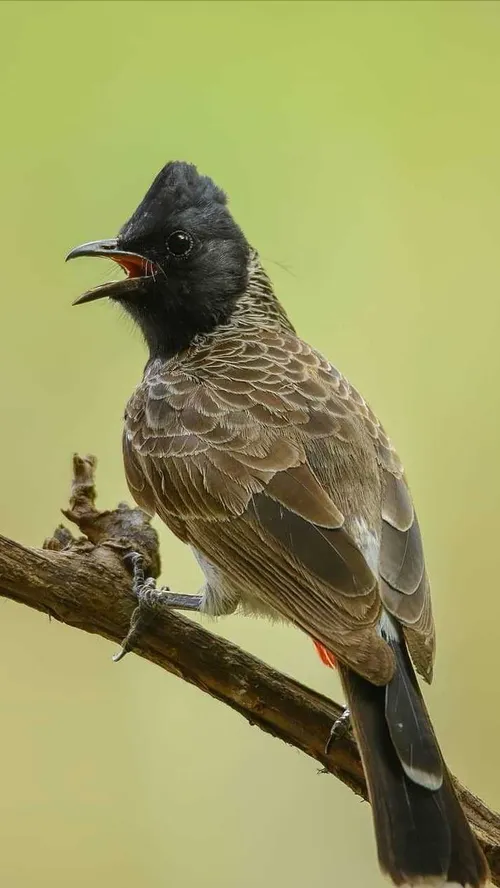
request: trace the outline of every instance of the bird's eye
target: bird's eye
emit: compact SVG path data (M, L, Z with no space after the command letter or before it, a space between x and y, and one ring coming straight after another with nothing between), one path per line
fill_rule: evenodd
M168 236L166 244L168 252L175 257L180 258L185 258L192 250L194 242L190 234L182 230L176 230Z

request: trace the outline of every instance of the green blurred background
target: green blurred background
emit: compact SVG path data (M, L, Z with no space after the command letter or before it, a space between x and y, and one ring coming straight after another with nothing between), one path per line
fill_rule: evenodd
M420 514L433 586L439 646L435 682L427 696L450 767L493 807L500 803L498 681L500 480L499 351L499 167L500 5L481 2L358 2L17 2L0 4L2 320L0 358L3 433L0 439L0 532L37 546L57 523L68 496L71 452L94 452L99 458L100 505L111 507L126 496L119 442L123 407L146 358L140 338L108 303L73 310L71 299L114 273L105 263L63 264L64 255L76 243L116 233L166 160L193 160L231 194L234 213L261 254L298 329L351 377L382 417L404 457ZM3 600L0 633L0 880L11 888L105 885L193 888L376 886L385 884L377 869L368 807L303 756L252 728L225 707L132 655L117 667L111 663L113 646ZM317 661L309 641L293 630L232 617L213 628L298 678L339 699L338 680ZM189 552L162 531L164 579L176 589L195 591L201 578Z

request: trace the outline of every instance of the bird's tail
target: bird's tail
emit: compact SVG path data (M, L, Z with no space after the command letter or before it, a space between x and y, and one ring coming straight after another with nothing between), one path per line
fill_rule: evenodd
M396 658L396 671L390 683L384 687L377 687L345 667L339 666L356 738L359 746L371 800L380 867L390 876L395 885L429 884L434 886L450 884L477 888L486 882L489 875L487 862L465 816L452 784L451 778L441 755L404 641L389 640Z

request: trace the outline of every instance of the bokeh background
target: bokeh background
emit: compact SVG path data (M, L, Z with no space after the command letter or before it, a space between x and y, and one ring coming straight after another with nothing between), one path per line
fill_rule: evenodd
M378 411L403 455L420 514L433 588L439 643L435 683L426 695L451 768L493 807L500 804L498 679L500 483L499 348L499 169L500 5L486 2L206 2L3 2L0 6L1 161L0 172L1 327L0 532L36 547L55 527L68 497L71 455L74 450L98 454L100 505L112 507L127 495L121 465L120 436L123 405L142 370L146 352L132 327L107 303L74 309L70 302L85 288L110 278L114 270L92 260L64 266L64 254L78 242L115 234L166 160L188 158L228 190L236 217L260 252L298 329L348 374ZM117 667L111 663L113 646L3 600L0 607L0 880L11 888L105 885L192 888L380 886L368 807L304 756L251 728L227 708L132 655ZM212 627L263 658L326 693L341 696L337 680L315 657L310 642L292 630L233 617ZM201 578L189 552L162 530L163 578L175 588L195 592Z

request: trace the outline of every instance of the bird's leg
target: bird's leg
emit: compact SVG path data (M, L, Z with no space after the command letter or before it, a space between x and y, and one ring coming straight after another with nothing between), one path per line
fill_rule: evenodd
M146 578L143 567L144 561L143 556L136 552L132 552L125 556L124 560L132 566L132 590L137 600L137 606L132 615L129 630L122 644L121 650L113 656L113 661L118 662L129 652L134 642L150 622L154 615L154 611L166 607L178 609L200 611L202 595L186 595L173 593L166 587L157 588L153 577Z
M331 728L330 733L325 746L325 755L328 754L331 744L337 740L344 737L349 733L351 725L350 724L350 712L348 708L346 708L340 717L336 719Z

